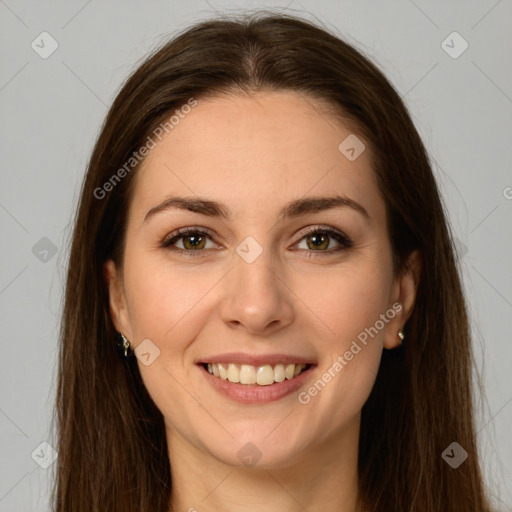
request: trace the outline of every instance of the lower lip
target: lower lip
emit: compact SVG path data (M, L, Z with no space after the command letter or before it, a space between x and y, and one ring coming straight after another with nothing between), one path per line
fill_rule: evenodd
M297 391L305 381L310 376L316 365L312 365L298 376L291 379L287 379L282 382L264 386L255 384L249 385L236 383L232 383L219 377L216 377L208 372L202 365L198 365L207 380L218 392L234 401L245 404L262 404L276 401Z

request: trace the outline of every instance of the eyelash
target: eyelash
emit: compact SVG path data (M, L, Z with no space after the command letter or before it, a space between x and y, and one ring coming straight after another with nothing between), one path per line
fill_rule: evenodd
M323 253L332 254L346 249L350 249L353 245L352 241L347 235L332 228L315 226L305 232L295 245L299 243L305 238L313 234L325 234L336 240L342 246L336 249L324 250L317 251L305 249L299 249L308 252L308 257L316 257L313 253ZM200 256L206 250L191 250L172 247L179 239L183 238L188 234L198 234L213 239L212 233L201 228L187 227L178 230L167 237L162 243L162 247L178 252L185 256L190 257Z

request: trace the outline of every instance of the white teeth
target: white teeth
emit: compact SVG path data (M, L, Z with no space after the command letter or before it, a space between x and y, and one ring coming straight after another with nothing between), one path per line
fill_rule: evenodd
M249 384L247 385L256 384L265 386L281 382L292 379L302 373L307 365L303 364L278 364L273 367L269 365L254 366L245 364L239 365L231 363L207 363L207 369L209 373L224 380L228 380L233 383Z
M285 379L285 369L283 364L279 364L274 367L274 378L275 382L283 382Z
M228 368L227 377L229 381L233 383L237 383L240 382L240 369L237 365L233 364L229 364Z
M255 384L257 381L256 370L254 366L250 365L241 365L240 374L240 383L243 384Z
M257 384L262 385L270 385L274 383L274 373L273 368L269 365L265 365L258 368L257 377Z
M228 376L227 369L227 365L224 365L220 363L219 362L218 367L220 376L223 380L227 380ZM212 364L212 366L215 366L215 364Z

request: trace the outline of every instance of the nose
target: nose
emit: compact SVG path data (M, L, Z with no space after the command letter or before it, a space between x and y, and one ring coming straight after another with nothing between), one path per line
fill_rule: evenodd
M266 337L275 332L286 327L292 322L294 314L293 301L293 294L286 284L284 278L284 273L279 271L278 265L272 266L270 251L263 251L257 259L250 263L241 258L235 257L234 267L227 277L225 288L226 299L223 303L221 313L222 319L230 328L244 330L253 335L261 335Z

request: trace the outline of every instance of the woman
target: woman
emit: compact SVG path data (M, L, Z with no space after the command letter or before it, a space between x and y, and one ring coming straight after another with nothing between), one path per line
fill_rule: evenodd
M75 221L63 315L57 404L59 451L54 510L63 511L277 510L282 511L488 511L472 422L471 349L466 308L446 217L424 147L400 97L379 70L355 49L320 27L291 16L261 13L241 19L218 19L197 24L165 44L134 72L113 102L89 162Z

